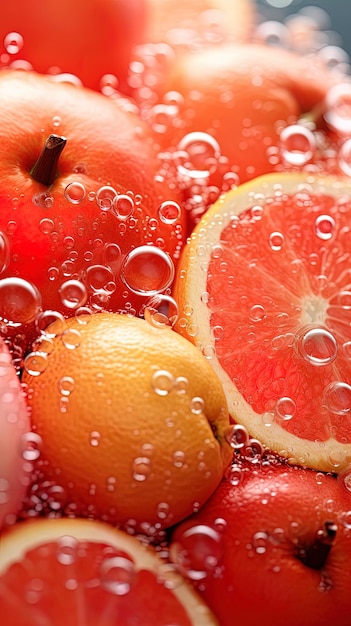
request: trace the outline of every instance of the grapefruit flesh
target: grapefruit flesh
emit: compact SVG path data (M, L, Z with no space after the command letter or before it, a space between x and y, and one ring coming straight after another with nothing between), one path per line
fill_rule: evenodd
M206 353L222 379L233 417L270 448L295 462L326 471L342 469L351 462L351 307L350 238L351 186L339 180L292 174L271 174L251 182L230 193L211 208L201 221L186 247L177 279L176 294L184 314L177 327Z

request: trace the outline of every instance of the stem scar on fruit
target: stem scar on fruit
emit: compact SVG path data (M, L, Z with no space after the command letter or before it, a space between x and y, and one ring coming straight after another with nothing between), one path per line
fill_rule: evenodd
M30 173L31 175L36 181L48 186L52 184L57 176L57 168L60 155L66 144L66 137L51 134L47 138L40 154Z
M299 550L298 558L307 566L313 569L318 570L322 569L325 564L336 537L337 526L334 522L326 521L323 528L318 531L315 541L307 548L303 548Z

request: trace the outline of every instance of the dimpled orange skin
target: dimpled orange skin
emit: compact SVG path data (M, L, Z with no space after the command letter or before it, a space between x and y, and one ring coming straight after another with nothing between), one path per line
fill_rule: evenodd
M47 368L37 377L24 372L22 381L28 386L33 428L42 438L41 454L37 467L42 479L52 481L64 488L64 505L74 503L82 515L90 514L114 523L148 524L166 527L179 521L203 504L218 485L232 457L232 449L224 437L229 421L225 398L221 385L206 359L192 344L169 328L156 328L143 319L118 314L101 313L67 320L64 334L55 338L54 348L47 357ZM159 384L170 391L164 395L158 394ZM78 344L74 350L64 346L68 344ZM156 379L161 371L161 383Z
M153 244L167 252L175 261L184 237L181 217L172 224L164 224L157 213L163 200L178 200L178 194L165 181L155 181L159 166L151 130L142 121L129 102L119 98L113 100L95 92L70 85L56 84L49 78L34 73L5 70L0 74L0 123L1 127L0 158L0 230L8 237L10 248L10 263L1 276L18 276L34 283L41 293L43 309L56 309L68 314L58 293L61 284L71 278L85 281L85 273L89 266L99 264L110 265L106 255L110 245L119 245L119 256L110 267L117 287L106 305L112 310L124 309L126 302L141 304L137 295L126 292L126 288L119 278L119 265L130 250L140 245ZM31 171L40 154L46 139L51 133L66 137L67 143L59 159L57 177L49 187L39 182L31 176ZM133 214L126 220L119 221L110 211L100 210L94 195L107 184L123 194L131 193L142 198L140 205L135 204ZM73 203L65 198L65 189L74 182L84 186L85 196L79 203ZM84 283L92 296L88 280Z

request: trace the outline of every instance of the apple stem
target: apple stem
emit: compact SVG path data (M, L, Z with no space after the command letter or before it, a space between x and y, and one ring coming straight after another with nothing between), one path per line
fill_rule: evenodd
M66 138L52 133L46 140L40 155L30 173L35 180L49 187L54 181L57 175L57 170L59 158L62 151L66 144Z
M324 565L335 540L337 530L337 526L334 522L326 521L324 525L324 528L318 531L315 541L306 549L300 550L299 557L304 564L309 567L316 570L320 570Z

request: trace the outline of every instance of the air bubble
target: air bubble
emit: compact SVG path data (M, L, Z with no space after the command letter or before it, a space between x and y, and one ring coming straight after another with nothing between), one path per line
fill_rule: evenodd
M127 255L123 263L121 270L121 278L124 283L133 293L151 296L163 291L171 285L174 277L174 265L170 256L157 247L145 245L136 248Z
M60 564L65 566L69 566L73 565L76 561L77 557L78 541L74 537L68 536L62 536L59 540L57 546L57 560Z
M99 188L95 196L95 200L99 207L103 211L107 211L111 210L114 205L118 195L117 191L113 187L109 186L104 186Z
M110 97L114 95L118 92L119 86L119 82L117 77L113 74L106 74L101 77L100 83L100 89L103 95Z
M81 281L72 279L67 281L62 284L58 291L62 304L67 308L71 310L77 309L85 304L88 296L86 287Z
M132 197L126 194L119 194L115 199L113 205L113 211L117 218L122 221L127 219L133 214L134 210L134 201Z
M191 399L190 408L192 413L196 415L200 415L203 413L205 406L205 402L203 398L201 397L194 397Z
M0 273L5 272L8 267L10 263L10 243L8 238L4 232L0 231Z
M41 307L41 296L35 285L23 279L14 277L0 279L0 320L12 326L19 326L33 322L39 314Z
M158 209L158 215L161 222L167 224L171 225L177 222L181 215L181 207L177 202L168 200L163 202Z
M227 441L233 449L238 450L244 447L248 442L249 438L249 434L247 430L243 425L239 424L235 424L234 426L229 427L227 432L225 433L225 437Z
M37 460L40 456L40 450L43 442L41 437L36 433L32 432L28 432L22 436L22 456L24 460L32 462Z
M91 291L100 293L102 290L108 294L112 294L116 287L114 275L110 268L103 265L92 265L87 268L86 273L86 282L88 287Z
M265 318L266 314L265 309L262 305L255 305L251 307L249 314L250 320L253 322L257 322L261 321Z
M157 395L161 396L165 396L169 394L173 387L174 383L174 378L170 372L166 370L158 370L153 374L151 383L154 390Z
M72 182L65 187L64 194L65 198L72 204L78 204L84 200L86 196L86 191L85 187L82 183L78 182Z
M217 141L210 134L203 132L196 131L185 135L179 143L174 158L178 173L182 178L199 179L207 179L214 170L217 169L219 159L221 155L220 147Z
M135 566L133 562L125 557L121 556L116 556L105 559L102 563L100 570L100 582L103 589L116 596L122 596L128 594L135 583L137 576Z
M325 366L331 364L336 359L338 352L338 346L335 338L328 330L321 328L314 328L307 331L298 338L297 343L297 352L303 359L312 365L317 366Z
M101 435L98 431L92 431L90 434L90 445L93 447L98 447L100 443Z
M348 383L340 382L336 381L331 383L326 387L323 400L328 409L333 413L337 415L346 415L350 414L351 408L351 387Z
M147 479L151 472L151 460L147 457L138 457L134 459L132 470L132 475L133 479L139 482L143 482Z
M158 294L154 296L146 303L144 311L144 318L149 324L158 328L168 326L173 327L178 319L179 311L177 302L170 296L162 294Z
M270 234L269 238L269 242L270 248L274 251L279 251L282 249L284 242L284 236L281 232L275 231Z
M58 382L58 387L60 394L66 397L70 396L71 394L74 390L75 383L74 378L73 378L69 376L62 376Z
M322 240L326 241L332 238L334 232L335 226L335 221L332 216L326 215L321 215L316 218L315 223L315 232L318 238Z
M23 45L23 39L22 35L17 32L10 32L5 36L4 41L4 46L8 54L13 55L17 54L22 49Z
M338 155L338 164L342 172L351 178L351 138L347 138L342 144L339 149Z
M324 117L328 125L337 133L343 136L350 135L351 131L351 85L348 83L339 83L331 88L327 93L325 105L327 110Z
M296 124L296 125L287 126L280 132L280 146L282 157L287 164L294 166L302 166L308 163L313 158L316 148L316 141L312 131L301 125Z
M23 366L25 371L31 376L36 377L43 373L47 367L48 363L47 355L45 352L35 351L36 352L31 352L26 355L23 362Z
M278 399L276 406L276 412L280 419L287 421L291 420L294 416L296 412L296 405L293 399L287 396Z
M53 338L58 335L64 332L65 326L65 320L64 316L60 313L56 311L50 310L45 310L39 314L36 320L36 328L39 333L44 336L49 338ZM55 322L55 331L50 327Z
M177 540L172 543L170 547L170 555L171 559L185 576L194 581L199 581L204 579L218 567L223 556L223 545L222 536L218 531L211 527L206 525L197 525L189 528L178 534Z
M61 339L64 346L68 349L73 350L79 347L79 346L81 342L81 336L80 332L75 329L69 329L65 331L64 331L62 335L61 334Z

